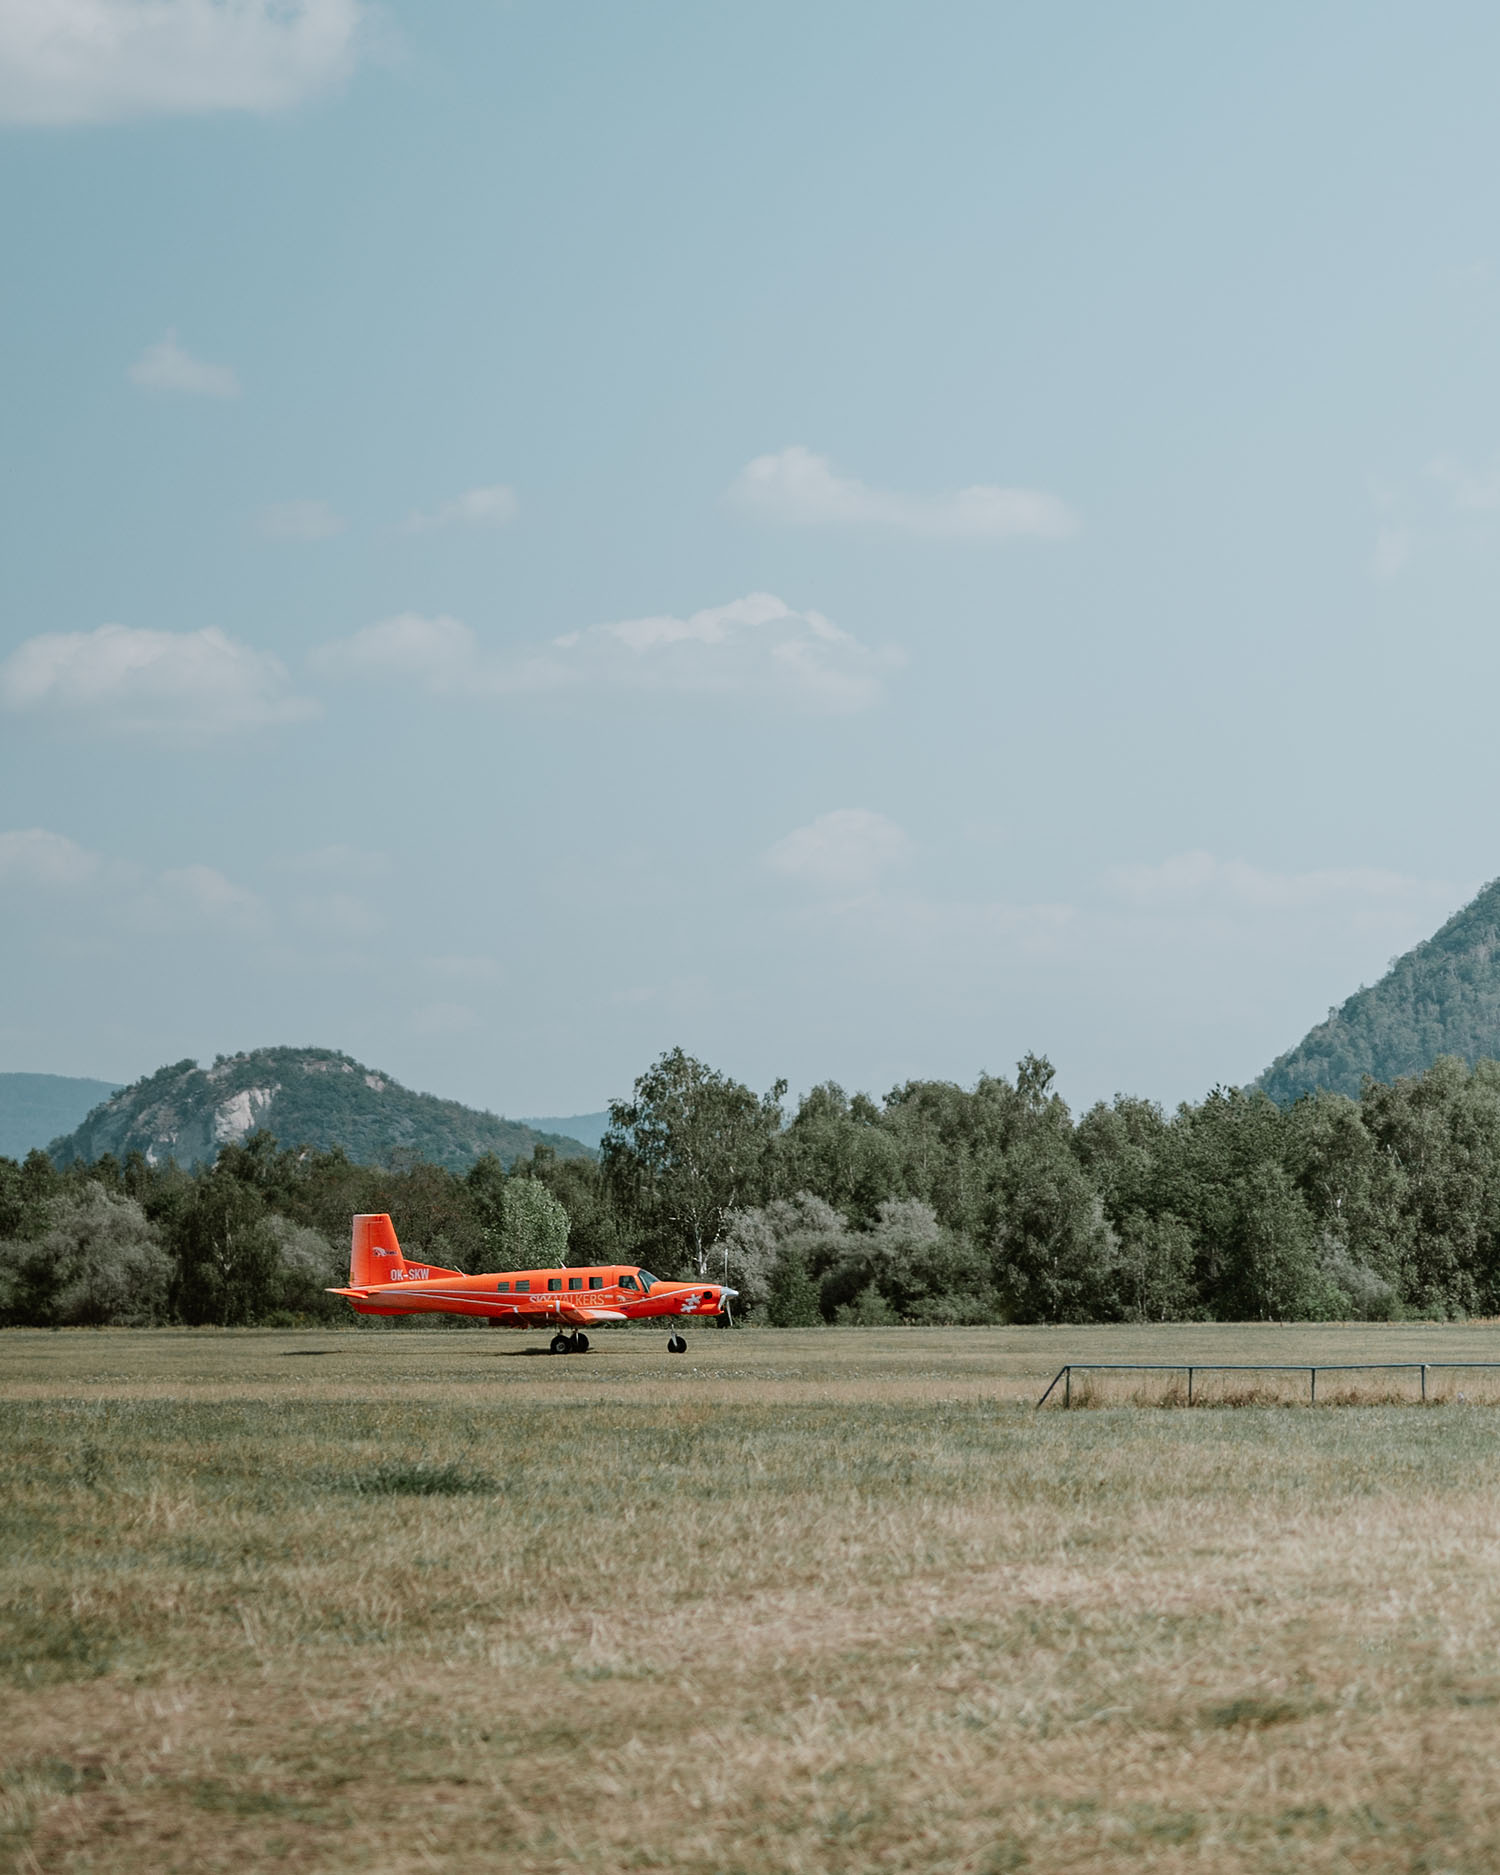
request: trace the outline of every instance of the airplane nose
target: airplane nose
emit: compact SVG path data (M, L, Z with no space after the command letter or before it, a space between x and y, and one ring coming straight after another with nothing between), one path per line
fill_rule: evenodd
M728 1300L737 1298L738 1294L738 1290L727 1287L721 1287L719 1292L722 1298Z

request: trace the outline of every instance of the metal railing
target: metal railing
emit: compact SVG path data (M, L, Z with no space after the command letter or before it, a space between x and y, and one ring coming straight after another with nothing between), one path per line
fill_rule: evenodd
M1193 1405L1195 1376L1211 1373L1285 1373L1306 1374L1309 1378L1309 1404L1316 1405L1318 1374L1357 1372L1411 1372L1420 1374L1420 1399L1428 1401L1428 1372L1451 1370L1487 1370L1500 1368L1500 1361L1436 1361L1428 1362L1270 1363L1151 1363L1083 1362L1066 1364L1056 1374L1036 1404L1037 1409L1044 1405L1061 1381L1064 1387L1063 1406L1071 1407L1072 1375L1096 1372L1140 1372L1187 1374L1187 1405Z

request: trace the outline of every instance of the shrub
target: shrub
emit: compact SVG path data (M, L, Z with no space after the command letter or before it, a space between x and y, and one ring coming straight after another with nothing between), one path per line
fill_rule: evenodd
M0 1295L0 1312L6 1320L44 1326L148 1325L161 1319L166 1311L171 1265L142 1209L134 1200L109 1193L101 1185L91 1182L54 1202L50 1227L38 1241L8 1246L5 1292Z
M838 1324L844 1326L894 1326L900 1321L895 1311L872 1282L849 1303L839 1306L835 1318Z

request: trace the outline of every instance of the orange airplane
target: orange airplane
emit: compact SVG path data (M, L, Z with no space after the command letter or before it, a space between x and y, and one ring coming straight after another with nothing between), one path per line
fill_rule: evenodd
M488 1319L494 1326L556 1329L549 1346L553 1354L589 1351L586 1327L649 1317L719 1316L727 1313L737 1290L710 1283L665 1282L632 1265L527 1270L469 1275L424 1263L407 1263L388 1214L361 1214L353 1217L349 1286L329 1290L348 1299L358 1313L384 1315L446 1313ZM685 1352L686 1338L675 1328L666 1343L669 1352Z

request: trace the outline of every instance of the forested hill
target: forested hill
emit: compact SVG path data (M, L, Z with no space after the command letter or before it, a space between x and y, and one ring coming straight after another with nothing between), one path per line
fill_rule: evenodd
M1456 1056L1468 1062L1500 1058L1500 880L1490 884L1431 937L1397 960L1377 985L1359 990L1263 1074L1258 1085L1281 1105L1317 1088L1358 1096L1364 1075L1383 1082L1423 1073L1441 1056Z
M168 1066L111 1096L69 1134L53 1143L50 1154L58 1165L141 1152L151 1164L174 1160L185 1166L212 1161L224 1145L239 1142L255 1129L272 1132L284 1145L343 1150L355 1163L388 1164L393 1154L403 1154L460 1171L488 1152L507 1164L542 1143L562 1157L584 1156L586 1148L573 1139L547 1134L452 1101L410 1091L391 1078L334 1051L309 1048L266 1048L219 1059L206 1070L190 1059Z

